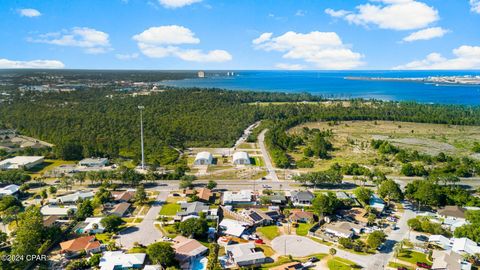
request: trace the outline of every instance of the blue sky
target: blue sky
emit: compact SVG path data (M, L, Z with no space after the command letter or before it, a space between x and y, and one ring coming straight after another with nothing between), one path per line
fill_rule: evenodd
M60 1L39 0L35 1L1 1L0 13L0 68L28 68L33 67L99 69L328 69L480 69L480 0L256 0L101 0L78 0Z

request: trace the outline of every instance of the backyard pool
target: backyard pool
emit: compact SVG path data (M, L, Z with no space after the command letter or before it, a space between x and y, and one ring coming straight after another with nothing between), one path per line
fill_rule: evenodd
M207 257L200 257L202 258L198 258L194 260L193 260L191 269L194 270L205 270L207 269L207 265L208 261Z

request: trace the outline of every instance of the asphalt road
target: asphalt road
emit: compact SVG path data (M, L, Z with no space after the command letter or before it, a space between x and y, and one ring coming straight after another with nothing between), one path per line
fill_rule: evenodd
M258 138L258 142L264 160L265 166L267 169L268 174L267 175L267 179L269 179L275 181L279 181L279 179L275 171L275 169L271 160L265 144L265 133L269 130L265 129L259 134Z
M167 191L161 191L152 207L149 210L145 216L142 222L135 226L130 227L120 232L116 241L119 245L126 249L129 249L133 247L135 242L146 246L155 242L159 240L163 236L161 232L155 227L154 223L160 211L162 205L166 200L168 196L169 192Z

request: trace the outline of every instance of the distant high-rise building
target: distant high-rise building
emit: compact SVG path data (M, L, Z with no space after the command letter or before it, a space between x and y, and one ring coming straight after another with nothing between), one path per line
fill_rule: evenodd
M198 71L198 78L205 78L205 72L203 71Z

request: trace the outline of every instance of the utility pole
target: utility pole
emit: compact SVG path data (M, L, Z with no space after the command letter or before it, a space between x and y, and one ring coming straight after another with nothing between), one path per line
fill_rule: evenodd
M140 111L140 120L141 138L141 169L144 170L145 168L144 151L144 146L143 129L143 111L145 107L143 106L138 106L138 108Z

